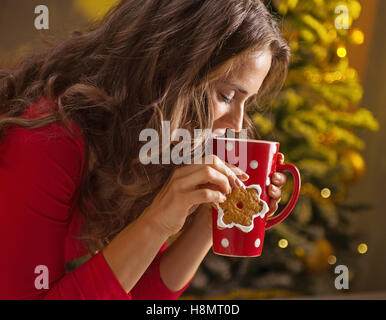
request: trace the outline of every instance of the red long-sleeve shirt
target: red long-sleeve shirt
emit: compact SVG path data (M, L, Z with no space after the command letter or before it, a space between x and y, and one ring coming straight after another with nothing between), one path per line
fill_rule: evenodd
M85 164L83 136L73 136L62 123L58 122L36 129L26 129L16 126L6 127L7 134L0 144L0 299L118 299L122 300L139 299L177 299L188 286L191 281L180 291L174 292L167 288L160 277L159 268L160 259L166 247L165 242L159 252L144 274L130 292L126 292L108 265L101 250L78 268L66 274L66 262L84 256L87 252L83 243L75 238L74 234L80 230L83 219L76 204L77 194ZM33 118L46 112L47 99L41 99L24 111L22 115ZM46 266L48 271L49 288L36 289L35 279L43 273L34 270L39 265ZM75 132L81 132L78 126L72 122ZM37 111L36 115L30 114L32 110Z

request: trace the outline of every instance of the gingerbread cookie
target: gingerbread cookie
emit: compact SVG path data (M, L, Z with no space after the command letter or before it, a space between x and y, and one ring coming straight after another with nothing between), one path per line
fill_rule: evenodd
M233 188L232 193L228 196L226 201L219 204L219 205L224 212L223 220L225 224L230 224L233 222L245 226L249 226L252 221L252 215L256 213L261 211L263 205L258 196L257 190L253 188L245 189L241 187Z
M242 232L250 232L253 228L253 220L258 216L264 219L264 216L269 210L267 203L263 200L260 199L261 192L261 188L258 184L249 186L235 187L224 202L219 204L215 202L215 206L218 212L218 219L217 224L220 229L226 228L230 228L234 226L238 227Z

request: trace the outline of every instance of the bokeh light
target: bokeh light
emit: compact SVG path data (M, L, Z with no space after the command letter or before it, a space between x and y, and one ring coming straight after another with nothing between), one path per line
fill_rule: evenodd
M347 51L346 48L342 47L340 47L337 49L337 53L338 57L343 58L347 55Z
M331 265L335 264L337 260L336 257L337 256L331 255L330 255L327 260L330 265Z
M321 196L326 199L330 197L331 196L331 192L330 189L326 188L325 188L321 190Z
M281 239L280 241L279 239L278 246L281 248L286 248L288 245L288 241L285 239Z
M351 34L351 38L353 42L354 43L358 45L359 45L363 44L364 40L364 35L363 31L357 28L353 30Z
M360 243L357 248L358 252L358 253L363 254L364 254L368 251L368 247L367 244L363 243Z

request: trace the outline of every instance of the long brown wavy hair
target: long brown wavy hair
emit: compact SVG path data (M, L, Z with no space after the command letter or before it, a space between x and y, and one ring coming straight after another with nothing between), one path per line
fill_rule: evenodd
M186 128L193 134L193 130L213 128L213 107L210 95L210 87L233 70L252 52L269 48L272 54L271 68L258 94L248 101L248 105L257 104L265 94L279 91L285 79L290 58L290 50L280 31L279 22L260 0L122 0L106 14L101 22L91 25L85 32L74 32L72 36L25 57L11 69L0 71L0 138L5 135L5 126L14 125L29 129L38 128L59 121L67 125L70 119L76 122L82 130L86 144L85 154L86 164L80 189L78 204L85 222L79 238L83 240L91 253L101 249L129 223L139 216L152 201L170 175L175 165L143 165L139 160L139 151L144 142L139 142L139 134L143 128L154 128L161 136L163 120L169 120L171 129ZM42 97L47 97L56 103L53 112L35 119L26 119L20 115L29 106ZM255 135L252 122L246 113L244 123L251 135ZM207 142L210 137L203 135L203 143Z

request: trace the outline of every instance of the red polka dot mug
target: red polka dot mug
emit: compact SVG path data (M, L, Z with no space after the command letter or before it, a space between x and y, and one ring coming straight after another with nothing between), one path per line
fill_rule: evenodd
M286 219L293 209L299 197L301 182L300 174L297 168L292 164L281 164L277 163L280 143L276 142L259 140L251 140L221 137L216 137L212 139L213 145L213 153L221 159L238 167L246 172L250 177L242 187L256 189L260 202L260 211L251 216L252 223L248 225L240 224L226 220L228 224L223 221L224 213L219 204L215 203L216 209L212 207L213 241L213 252L220 255L239 257L255 257L261 255L264 240L265 230L272 227ZM287 171L291 173L293 178L293 189L289 201L281 212L273 217L268 217L269 213L268 204L270 200L268 193L268 187L270 183L270 178L274 172L282 172Z

